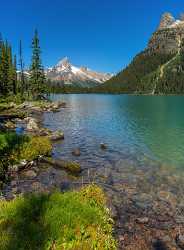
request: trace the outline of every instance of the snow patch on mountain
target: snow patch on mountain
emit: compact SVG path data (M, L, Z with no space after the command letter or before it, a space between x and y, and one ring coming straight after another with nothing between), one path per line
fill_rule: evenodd
M72 65L67 57L66 57L61 60L54 66L50 68L48 68L45 72L47 77L51 80L56 82L60 82L64 84L75 84L87 87L98 85L103 83L108 80L112 77L112 74L97 72L93 71L86 67L79 67Z

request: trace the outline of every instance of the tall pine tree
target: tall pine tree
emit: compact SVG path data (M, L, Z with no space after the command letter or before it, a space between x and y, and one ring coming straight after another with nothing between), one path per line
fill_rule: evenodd
M35 33L32 42L32 61L30 71L30 80L31 88L33 96L37 98L44 93L45 93L46 80L45 76L44 71L41 60L41 51L39 43L39 39L37 30L35 30Z
M25 89L25 82L24 67L23 55L22 48L22 42L20 39L19 48L19 58L20 74L20 84L19 89L22 96L24 95Z

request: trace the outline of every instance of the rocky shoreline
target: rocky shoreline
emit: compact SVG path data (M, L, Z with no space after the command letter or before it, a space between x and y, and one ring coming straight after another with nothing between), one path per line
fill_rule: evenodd
M62 102L49 102L45 101L40 103L26 102L20 105L18 105L11 103L8 108L0 114L1 126L1 131L6 133L7 132L16 131L17 134L24 134L35 138L46 137L53 144L59 141L64 140L64 134L61 130L52 131L42 126L42 122L43 112L59 112L60 109L66 107L66 103ZM43 188L39 182L35 180L39 173L45 170L45 166L49 170L59 169L65 176L65 172L68 172L73 175L76 175L80 173L81 169L79 164L71 161L55 160L50 157L45 157L44 155L40 155L37 159L30 161L26 159L22 159L18 164L14 165L9 165L7 173L7 177L10 181L6 184L1 182L1 199L5 199L10 200L14 198L18 195L22 193L33 192L31 191L43 192L43 191L47 192L51 191L54 187L47 187ZM25 188L21 188L21 180L22 176L23 177L27 187ZM26 184L31 183L30 185Z
M110 165L102 167L89 173L88 169L83 170L81 174L77 164L77 171L71 174L66 167L66 162L60 161L50 158L41 157L36 161L27 163L22 162L23 167L21 171L17 171L13 172L11 182L4 187L3 192L2 199L10 200L20 194L30 192L42 192L49 193L55 190L59 190L63 191L78 188L84 185L94 182L104 189L108 197L108 205L115 221L115 234L119 244L119 249L126 250L179 250L184 249L184 206L183 199L184 175L166 166L160 165L156 162L147 161L144 166L138 166L125 160L121 160L114 165ZM14 121L29 130L25 132L34 135L45 136L49 136L53 143L64 139L64 134L60 133L56 134L42 127L42 116L43 112L53 112L52 110L46 110L31 108L27 117ZM76 149L71 152L75 157L79 157L81 153L80 149ZM100 146L101 150L108 150L108 146L102 143ZM26 107L21 111L25 112ZM54 112L58 112L55 108Z

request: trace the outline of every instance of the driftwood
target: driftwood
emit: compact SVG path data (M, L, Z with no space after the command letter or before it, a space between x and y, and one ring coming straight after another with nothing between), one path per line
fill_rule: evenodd
M40 162L48 164L54 167L55 168L63 169L64 170L70 173L75 174L79 174L81 172L81 168L79 164L75 162L60 160L55 160L50 158L42 157L40 160Z

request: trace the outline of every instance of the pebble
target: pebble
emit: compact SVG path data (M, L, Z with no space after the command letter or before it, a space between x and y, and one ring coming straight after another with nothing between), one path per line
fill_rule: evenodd
M101 143L100 145L101 149L105 150L106 148L107 150L107 145L105 143Z
M158 196L160 200L168 202L172 205L176 205L176 199L175 195L170 192L166 191L160 191L158 194Z
M72 155L76 156L80 156L81 154L80 150L81 149L77 148L72 151Z
M149 218L147 217L143 217L141 218L137 218L136 221L137 223L142 224L147 224L149 222Z
M14 187L17 185L17 181L13 181L15 180L11 181L11 186Z
M180 234L179 233L176 237L176 244L182 249L184 249L184 235Z
M31 186L34 191L41 191L42 189L43 188L41 183L39 182L33 182Z
M33 178L37 176L37 175L33 170L29 170L25 172L24 171L23 175L28 178Z

